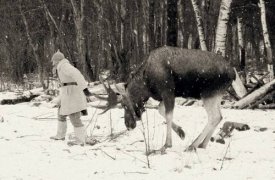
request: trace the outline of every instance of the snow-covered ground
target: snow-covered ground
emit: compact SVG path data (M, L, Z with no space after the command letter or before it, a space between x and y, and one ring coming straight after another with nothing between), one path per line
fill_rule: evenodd
M118 108L112 110L100 116L101 110L89 107L89 115L81 118L87 127L87 134L100 141L95 146L87 145L83 147L69 147L66 143L71 136L73 131L72 126L68 120L68 133L65 141L53 141L48 138L56 133L56 108L49 108L45 106L34 107L30 102L14 105L0 105L0 179L41 179L45 180L64 179L77 179L81 180L90 179L110 179L114 180L149 179L167 179L171 180L182 179L235 179L275 179L275 111L222 109L224 118L219 127L226 121L232 121L246 123L250 126L250 130L241 132L234 130L232 137L226 139L226 144L210 143L206 149L199 149L195 152L183 152L199 134L207 121L207 117L203 108L199 106L186 107L177 105L175 109L174 121L182 126L186 134L184 142L173 132L173 147L167 150L167 154L162 155L158 154L149 156L150 169L146 158L143 131L148 140L148 133L151 150L161 148L165 140L166 129L163 118L159 115L156 109L148 109L143 115L143 121L149 128L144 131L140 122L135 130L129 132L125 129L123 118L123 110ZM111 123L113 136L110 136L111 132Z

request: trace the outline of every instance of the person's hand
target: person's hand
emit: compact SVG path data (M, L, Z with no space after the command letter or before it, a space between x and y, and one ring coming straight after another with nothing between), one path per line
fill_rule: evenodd
M85 88L83 91L85 95L86 96L88 97L93 95L92 94L88 89L89 88Z
M56 97L52 100L49 102L48 102L46 106L49 108L51 108L60 107L61 105L61 98L62 97L58 96Z

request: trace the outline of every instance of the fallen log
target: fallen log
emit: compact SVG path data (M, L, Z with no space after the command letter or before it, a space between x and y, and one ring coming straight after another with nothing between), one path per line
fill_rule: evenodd
M2 99L0 102L1 105L10 104L16 104L24 102L29 102L33 99L41 95L42 93L43 95L43 90L42 88L40 89L41 88L29 91L26 91L22 93L23 94L17 96L13 98Z
M252 109L258 108L262 105L265 105L270 103L273 102L274 97L275 95L275 91L271 91L273 92L270 92L265 95L260 99L250 104L247 108Z
M265 74L260 78L259 79L254 75L250 76L256 80L256 85L255 83L252 87L251 85L251 89L247 92L247 95L251 93L265 84L264 82L264 78L266 78L269 74L269 72Z
M275 103L271 103L273 104L267 104L263 105L261 104L257 107L260 109L275 109Z
M275 88L275 79L267 83L258 89L244 97L235 103L233 104L233 108L243 109L247 107L253 103L254 102L261 99L262 98L268 93L274 90Z
M30 95L29 97L23 96L21 96L15 99L4 99L1 101L1 105L12 104L16 104L24 102L29 102L33 99L39 96L40 95Z
M242 98L243 97L247 94L247 91L242 82L238 73L234 67L234 70L236 75L236 79L232 82L232 86L236 93L238 97Z

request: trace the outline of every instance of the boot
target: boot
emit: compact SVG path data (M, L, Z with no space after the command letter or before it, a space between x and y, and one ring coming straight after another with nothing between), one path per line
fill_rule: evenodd
M50 139L57 140L65 140L66 133L67 129L67 122L65 121L58 121L57 130L57 134L55 136L51 136Z
M81 127L74 127L75 136L75 140L71 141L70 140L67 144L70 146L77 145L84 146L84 145L86 141L86 134L85 127L83 126Z

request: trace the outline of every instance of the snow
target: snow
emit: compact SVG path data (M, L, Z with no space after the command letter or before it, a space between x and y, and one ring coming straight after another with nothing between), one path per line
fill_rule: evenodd
M147 167L143 134L147 137L149 131L149 143L151 149L157 149L164 145L166 129L164 121L156 109L149 109L143 114L144 130L140 121L137 128L131 131L127 131L124 125L122 109L116 108L102 115L98 115L102 110L89 106L89 115L82 117L84 123L87 127L87 134L98 140L97 144L93 146L87 145L83 147L78 146L68 147L67 142L73 134L72 124L68 120L68 132L65 141L55 141L48 138L56 133L56 108L50 108L42 105L37 107L28 102L15 105L0 105L0 115L4 121L0 123L0 179L79 179L83 180L88 179L117 179L121 180L144 179L204 179L275 179L275 111L222 109L224 119L216 130L215 135L225 121L232 121L246 123L250 126L250 130L241 132L234 130L232 137L226 139L226 144L210 143L206 149L199 149L195 152L188 152L184 151L199 134L207 121L207 114L201 106L175 106L174 121L182 127L186 134L185 140L181 140L173 131L173 147L167 150L166 154L162 155L158 154L149 156L150 168ZM110 118L112 122L113 136L111 139ZM268 128L262 132L260 128Z

